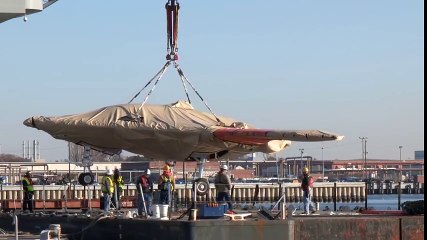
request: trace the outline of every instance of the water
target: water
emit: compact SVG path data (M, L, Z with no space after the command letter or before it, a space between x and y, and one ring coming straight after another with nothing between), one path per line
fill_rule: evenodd
M386 195L368 195L367 206L376 210L398 210L398 194L388 194ZM401 196L401 204L407 201L411 201L424 200L424 194L405 194ZM341 206L348 206L352 210L357 207L364 207L366 202L351 203L341 202L337 202L337 210ZM331 209L335 208L333 203L320 203L320 210L324 209L327 205Z
M398 210L398 194L386 194L384 195L368 195L368 208L372 208L376 210ZM424 200L424 194L402 194L401 197L401 204L407 201L411 201ZM337 202L336 207L337 205L337 210L342 206L348 206L352 210L358 207L360 208L365 206L365 202L348 203L346 202ZM320 211L327 207L332 210L334 209L334 202L326 203L320 203ZM295 208L303 209L303 202L299 203L287 203L287 206L293 205ZM275 203L271 204L260 204L267 208L271 207Z

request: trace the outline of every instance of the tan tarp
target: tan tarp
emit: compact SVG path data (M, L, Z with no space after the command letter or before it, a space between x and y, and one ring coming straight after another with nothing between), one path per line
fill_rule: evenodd
M226 153L240 155L253 152L268 152L279 151L290 144L290 139L280 137L276 140L270 141L262 146L251 146L223 141L213 136L214 130L223 128L212 114L197 111L188 102L179 101L173 104L165 105L156 105L146 104L141 108L141 104L124 104L106 107L86 113L56 117L33 117L24 121L25 125L45 131L54 137L79 144L86 144L96 149L109 153L114 153L123 150L158 159L167 159L182 160L187 158L191 155L195 157L205 154ZM224 126L236 128L252 128L245 124L229 118L218 117Z

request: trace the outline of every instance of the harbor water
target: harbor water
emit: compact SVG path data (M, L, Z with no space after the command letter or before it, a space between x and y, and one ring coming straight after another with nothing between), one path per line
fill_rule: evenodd
M398 210L398 194L379 194L377 195L368 195L367 202L368 208L372 208L376 210ZM337 210L341 207L347 207L351 210L364 207L366 203L362 202L353 203L345 202L336 202ZM401 203L408 201L413 201L424 200L424 194L401 194ZM334 203L320 203L320 210L327 208L327 207L332 210L334 209ZM298 208L303 209L303 203L288 203L287 206L291 205L298 209Z

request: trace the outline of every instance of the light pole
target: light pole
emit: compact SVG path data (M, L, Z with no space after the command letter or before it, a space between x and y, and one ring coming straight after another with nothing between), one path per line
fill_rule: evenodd
M403 179L402 178L402 172L403 168L402 161L402 150L403 146L399 146L399 152L400 168L400 181L399 179L400 183Z
M324 183L325 180L325 172L324 157L324 147L322 146L321 150L322 148L322 177Z
M300 152L301 150L301 167L300 171L302 171L303 167L303 157L304 149L299 149Z
M362 140L362 151L363 167L363 174L366 179L370 178L370 174L368 178L366 175L366 167L367 163L366 160L367 162L366 156L367 152L366 151L366 143L368 138L366 137L360 137L358 138Z

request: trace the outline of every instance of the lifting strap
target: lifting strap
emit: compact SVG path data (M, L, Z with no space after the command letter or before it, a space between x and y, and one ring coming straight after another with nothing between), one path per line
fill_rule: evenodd
M166 62L166 63L155 76L151 79L149 81L141 90L137 92L133 98L128 102L129 104L146 88L156 79L155 83L146 96L137 111L138 112L140 112L142 108L147 101L152 92L154 91L156 86L160 80L163 76L170 64L173 63L179 75L185 91L188 100L191 105L191 102L187 88L185 82L186 82L190 85L192 89L197 95L199 97L206 107L215 118L218 123L218 126L223 126L225 125L215 114L194 86L188 79L184 74L182 70L176 61L172 61L170 60Z
M225 125L213 112L201 95L198 92L192 84L185 76L182 70L179 66L177 62L174 61L174 65L177 70L178 73L183 83L184 83L184 80L190 85L193 90L201 100L207 108L216 119L220 126L221 124L221 126ZM187 95L188 97L188 94Z
M166 10L167 22L167 49L168 53L166 57L167 61L166 63L160 70L128 103L130 103L149 85L156 79L155 83L148 93L137 111L137 116L146 102L160 80L171 63L173 63L179 75L184 88L185 93L190 104L191 102L188 91L186 86L186 82L188 83L207 108L215 118L219 126L223 126L225 125L213 112L206 102L198 92L192 84L186 77L176 61L178 60L177 50L178 51L177 45L178 31L178 14L180 6L177 0L168 0L165 6Z
M167 69L170 64L170 61L167 61L166 63L156 75L139 91L128 103L129 104L137 97L138 97L141 92L155 79L157 78L156 84L163 75L164 73Z

